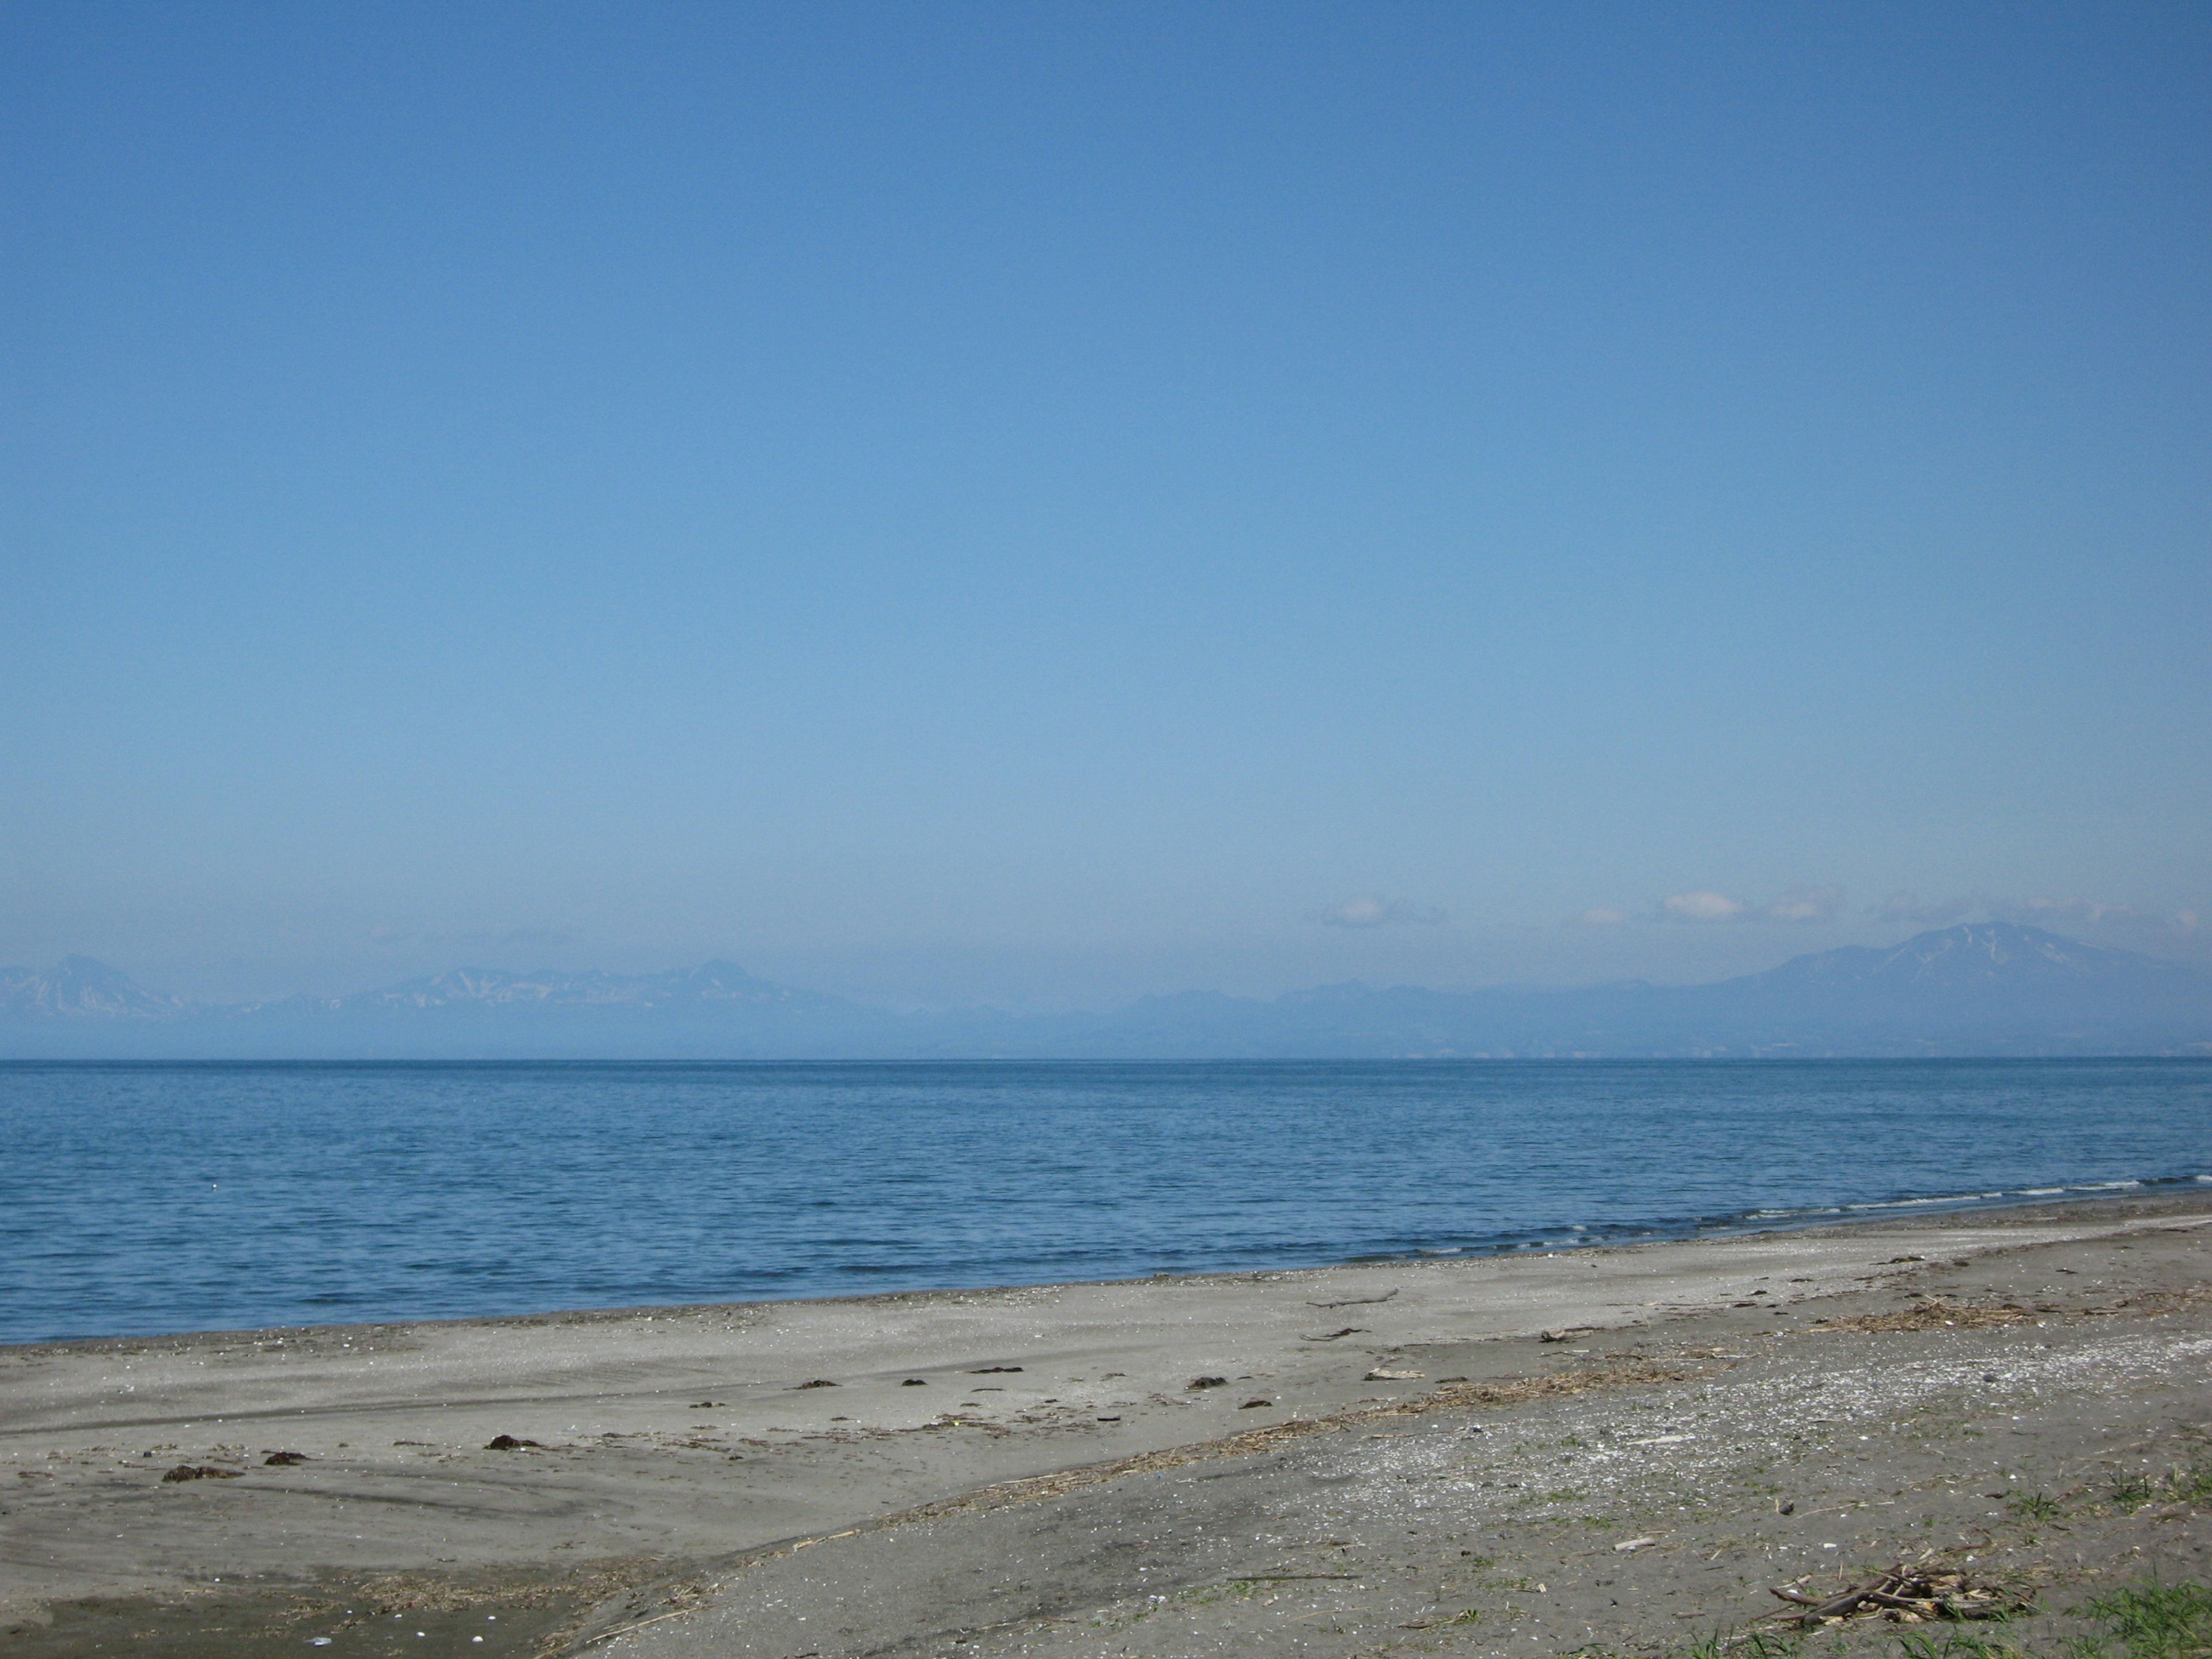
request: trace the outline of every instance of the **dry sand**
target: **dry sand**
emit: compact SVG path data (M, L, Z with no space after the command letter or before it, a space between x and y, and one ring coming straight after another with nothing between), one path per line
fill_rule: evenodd
M43 1655L321 1652L709 1654L1324 1654L1662 1649L1780 1610L1770 1585L1823 1589L1863 1567L1934 1552L2055 1610L2143 1562L2203 1580L2202 1505L2211 1503L2212 1195L2189 1195L1587 1251L1001 1291L44 1346L0 1350L0 1650ZM179 1466L241 1473L165 1481ZM2204 1488L2161 1471L2205 1467ZM1872 1640L1856 1622L1822 1639Z

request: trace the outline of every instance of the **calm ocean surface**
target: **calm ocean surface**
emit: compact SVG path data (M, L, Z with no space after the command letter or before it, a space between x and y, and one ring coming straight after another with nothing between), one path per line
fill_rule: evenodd
M714 1064L0 1066L0 1341L1046 1281L1537 1247L1822 1220L1893 1204L1923 1209L2142 1183L2212 1183L2212 1063L2124 1061L718 1065Z

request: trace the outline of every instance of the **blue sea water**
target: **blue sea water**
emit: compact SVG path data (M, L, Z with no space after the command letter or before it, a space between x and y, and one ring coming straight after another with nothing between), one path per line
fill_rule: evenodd
M2127 1189L2126 1183L2212 1183L2212 1063L2129 1060L2078 1061L149 1065L0 1065L0 1341L1053 1281L1576 1244Z

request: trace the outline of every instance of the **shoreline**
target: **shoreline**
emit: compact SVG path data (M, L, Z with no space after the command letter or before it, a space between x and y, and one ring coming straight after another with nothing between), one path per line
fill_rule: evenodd
M1106 1279L1004 1279L986 1283L664 1304L641 1303L477 1314L406 1316L305 1323L198 1328L0 1341L0 1358L28 1350L91 1350L103 1345L206 1340L220 1341L264 1336L307 1337L334 1333L439 1327L524 1327L542 1322L708 1313L714 1310L823 1304L862 1305L929 1297L1245 1278L1256 1274L1318 1273L1339 1269L1505 1259L1523 1255L1693 1243L1879 1224L1889 1221L2049 1209L2212 1194L2212 1174L2191 1174L1997 1192L1883 1200L1666 1224L1621 1224L1616 1231L1571 1223L1565 1230L1589 1237L1436 1248L1300 1261L1235 1264Z
M410 1593L497 1608L520 1639L525 1589L571 1624L595 1602L689 1571L1079 1471L1170 1467L1194 1447L1233 1462L1255 1444L1334 1444L1364 1413L1466 1413L1477 1390L1607 1364L1677 1364L1683 1345L1811 1340L1825 1318L1926 1275L2136 1236L2212 1240L2212 1191L1861 1219L1695 1240L1085 1284L84 1341L0 1349L0 1462L11 1547L0 1569L5 1618L91 1630L117 1608L180 1632L236 1597L295 1611L349 1586L360 1600ZM238 1472L171 1484L161 1475L178 1466ZM498 1435L537 1443L493 1451Z

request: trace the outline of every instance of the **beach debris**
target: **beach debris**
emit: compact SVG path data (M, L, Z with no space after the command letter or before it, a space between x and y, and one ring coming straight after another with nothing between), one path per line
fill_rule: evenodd
M689 1408L693 1409L706 1409L728 1406L732 1402L725 1401L716 1401L710 1399L696 1402Z
M1591 1326L1583 1325L1540 1332L1539 1340L1545 1343L1559 1343L1571 1340L1577 1335L1595 1331L1597 1328Z
M838 1387L838 1383L831 1380L817 1378L796 1385L796 1391Z
M1229 1379L1220 1376L1200 1376L1190 1380L1186 1386L1188 1390L1200 1390L1224 1386Z
M1322 1310L1332 1310L1346 1306L1378 1304L1394 1299L1401 1291L1395 1288L1379 1296L1322 1302L1310 1302L1308 1305Z
M264 1467L280 1467L301 1464L309 1460L306 1454L289 1450L280 1450L269 1453L264 1459Z
M1930 1571L1899 1565L1840 1594L1823 1598L1789 1588L1773 1587L1769 1593L1793 1605L1791 1610L1776 1616L1808 1627L1854 1618L1879 1617L1895 1622L1911 1623L1939 1619L1960 1620L2004 1618L2034 1611L2033 1604L2020 1595L1988 1583L1973 1582L1962 1571Z
M994 1364L971 1369L969 1374L975 1375L1021 1373L1024 1368L1020 1365Z
M927 1380L920 1377L908 1377L902 1381L900 1386L908 1387L927 1386Z
M1265 1398L1255 1397L1241 1403L1239 1409L1247 1409L1272 1407L1273 1401Z
M1365 1328L1346 1327L1330 1333L1313 1334L1302 1334L1301 1340L1317 1342L1333 1341L1351 1334L1365 1333Z
M2033 1317L2031 1311L2013 1303L1991 1306L1949 1302L1938 1297L1919 1301L1911 1308L1893 1313L1832 1317L1815 1321L1811 1329L1866 1334L1915 1331L1954 1328L1971 1328L2004 1326L2026 1322Z
M1796 1507L1794 1502L1777 1498L1774 1505L1775 1511L1778 1515L1787 1516L1793 1514Z
M1430 1408L1456 1409L1472 1406L1499 1406L1624 1385L1682 1381L1701 1373L1676 1366L1663 1365L1641 1354L1598 1355L1599 1363L1560 1370L1547 1375L1492 1382L1461 1382L1446 1387L1442 1384L1429 1398Z
M494 1437L486 1445L486 1449L506 1451L524 1449L541 1449L539 1442L531 1439L515 1437L503 1432Z
M210 1464L180 1464L166 1472L161 1478L164 1483L183 1482L204 1479L237 1479L245 1472Z
M1660 1541L1656 1537L1643 1536L1617 1542L1613 1547L1615 1553L1631 1553L1644 1548L1656 1545Z
M1363 1377L1363 1381L1400 1381L1419 1380L1425 1375L1418 1370L1394 1369L1377 1367L1368 1370Z
M1920 1255L1900 1255L1888 1259L1887 1265L1923 1262L1927 1259Z
M1402 1630L1417 1631L1428 1630L1443 1626L1471 1624L1480 1620L1483 1613L1479 1607L1469 1607L1448 1616L1431 1619L1426 1619L1400 1624L1397 1627Z

